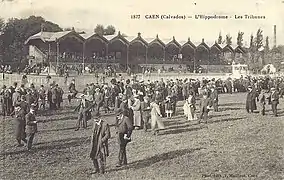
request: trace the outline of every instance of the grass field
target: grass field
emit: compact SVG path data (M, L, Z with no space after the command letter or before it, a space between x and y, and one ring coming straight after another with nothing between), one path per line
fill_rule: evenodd
M1 179L54 179L82 180L87 179L127 179L132 180L136 179L183 180L216 179L251 179L276 180L284 179L284 154L283 150L284 142L284 100L281 98L279 109L279 117L273 117L269 107L266 117L258 114L247 114L244 109L245 94L235 94L231 95L220 95L220 112L212 112L208 125L188 122L182 114L182 103L179 104L178 115L172 119L163 119L167 129L158 136L154 136L151 132L133 131L133 140L127 147L129 166L122 168L116 168L118 149L114 127L111 127L110 154L107 160L107 173L103 175L89 175L92 170L92 163L89 158L91 127L91 122L87 130L74 131L77 116L73 111L74 106L66 105L63 110L46 114L38 117L39 122L33 152L26 152L24 147L16 147L13 128L13 120L9 118L1 120L0 124L1 134ZM104 116L105 120L112 124L115 116Z

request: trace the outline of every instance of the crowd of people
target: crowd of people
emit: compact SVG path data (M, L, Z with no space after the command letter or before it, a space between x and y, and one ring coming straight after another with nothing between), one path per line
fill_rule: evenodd
M116 121L115 125L118 139L119 149L118 167L127 165L126 146L131 140L132 131L142 129L146 132L150 130L153 134L158 135L166 128L161 118L171 118L177 115L177 105L178 101L184 102L183 107L183 111L187 120L191 121L195 120L199 123L207 123L209 118L207 114L211 111L219 111L219 93L247 92L246 107L247 113L253 113L259 111L261 115L265 115L267 106L271 105L274 116L278 116L277 107L280 98L283 98L284 92L284 81L283 77L274 78L268 77L242 77L238 79L233 79L229 78L225 80L217 79L184 79L152 81L137 81L136 79L119 81L113 78L110 83L103 84L93 83L87 84L83 91L79 94L74 78L70 83L67 94L68 102L72 104L72 99L76 98L80 99L74 111L78 111L78 117L75 126L75 132L81 128L86 129L88 126L88 120L94 119L92 132L91 151L90 157L93 161L95 169L95 173L104 173L106 158L109 154L108 149L108 140L110 137L110 130L109 125L106 121L102 120L101 114L115 114ZM36 116L43 110L47 110L47 103L49 106L49 110L60 110L63 99L64 92L62 87L53 82L46 87L43 85L37 88L32 84L28 85L27 81L24 77L21 86L16 83L10 87L3 86L0 93L1 97L2 114L5 116L13 116L17 122L16 131L16 139L19 146L23 146L22 141L27 144L27 150L31 149L34 136L37 131L37 123ZM199 109L199 114L197 114L197 109Z

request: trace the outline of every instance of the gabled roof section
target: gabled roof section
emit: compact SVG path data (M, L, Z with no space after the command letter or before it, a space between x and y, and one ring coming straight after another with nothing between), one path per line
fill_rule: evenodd
M208 45L204 42L204 39L202 39L202 41L196 48L196 49L202 46L204 46L209 52L210 49Z
M65 37L72 34L73 35L74 35L80 39L82 41L84 41L84 38L80 35L73 31L69 31L53 32L44 32L42 31L38 33L29 37L25 42L25 44L28 44L30 40L34 40L39 39L43 41L44 42L55 42L56 40L60 40Z
M233 54L234 52L234 50L231 45L227 45L223 48L223 52L227 49L231 51Z
M84 40L86 41L85 42L91 41L93 39L98 39L102 42L106 44L109 42L105 37L95 33L94 32L91 36L89 35L91 34L84 36L88 38Z
M129 45L129 41L123 36L121 34L119 30L118 34L109 41L110 44L113 43L113 42L118 40L119 41L120 41L126 45Z
M170 45L174 45L178 48L179 48L180 50L181 46L175 38L174 35L172 39L170 42L166 43L166 47L168 47Z
M138 36L134 39L131 41L130 40L130 44L132 44L138 42L142 43L146 48L148 46L148 42L144 39L142 38L141 33L138 33Z
M164 48L165 48L165 45L158 36L157 34L156 37L154 40L149 43L149 46L151 46L151 45L156 43L160 45Z
M196 45L192 42L190 38L188 38L187 42L184 43L181 48L186 47L184 46L189 46L195 49L196 49Z
M238 46L234 49L235 52L239 52L244 53L247 51L243 48L244 47Z
M220 51L222 51L223 50L221 46L215 41L215 43L211 46L210 50L211 49L214 47L215 47Z

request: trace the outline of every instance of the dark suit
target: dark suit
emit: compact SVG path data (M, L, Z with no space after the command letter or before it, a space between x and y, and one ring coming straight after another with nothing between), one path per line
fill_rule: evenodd
M278 116L277 111L277 106L279 103L279 95L278 91L274 91L276 92L272 92L271 97L271 101L272 109L274 116Z
M248 113L253 112L255 109L256 111L256 97L257 95L255 91L252 91L248 92L247 96L246 105L246 109Z
M101 93L95 93L94 96L94 103L95 111L99 113L99 110L102 105L104 98L103 94Z
M210 98L205 98L207 99L202 98L200 101L200 118L199 122L202 118L205 122L206 123L207 123L209 110L208 107L208 106L212 106L210 104Z
M15 130L16 139L19 145L21 145L21 141L27 142L26 137L25 129L26 125L25 116L26 114L24 109L21 109L17 111L15 109L15 124L16 132Z
M215 90L211 91L210 96L211 103L213 106L215 112L219 111L218 110L218 93L217 89L213 89Z
M37 131L37 123L34 123L34 121L36 121L35 115L30 112L25 116L26 121L26 125L27 141L27 146L28 150L31 149L33 141L35 134Z
M120 147L119 154L119 158L118 156L119 161L118 164L121 165L125 165L127 164L126 147L126 146L129 141L129 140L124 139L125 133L129 139L130 138L133 130L133 125L131 121L127 116L123 116L122 118L118 118L116 123L116 127L118 138L118 143Z
M110 137L110 130L109 126L106 122L102 121L98 124L95 122L94 122L92 130L91 147L90 157L93 161L93 162L96 172L104 173L105 171L105 169L106 157L109 156L108 147L108 140Z

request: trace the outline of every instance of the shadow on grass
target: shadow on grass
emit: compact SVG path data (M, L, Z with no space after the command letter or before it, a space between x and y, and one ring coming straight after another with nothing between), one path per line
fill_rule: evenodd
M67 148L80 146L84 144L89 144L90 142L90 138L86 137L82 137L78 138L72 138L57 140L50 142L43 142L34 144L31 152L27 152L26 148L21 149L21 150L6 152L0 154L1 156L16 155L24 153L31 154L38 153L36 152L43 151L49 151L63 149L67 149Z
M58 121L63 121L72 120L76 120L77 118L77 116L75 115L71 116L66 116L59 118L48 119L40 120L37 122L44 123Z
M235 107L226 107L224 108L219 108L219 112L221 112L231 110L240 110L245 108Z
M237 107L242 106L245 104L241 103L226 103L222 104L219 104L220 107L225 106L239 106Z
M156 163L160 162L177 158L185 155L190 154L196 151L198 151L203 149L205 148L196 148L194 149L186 149L171 151L166 153L158 154L154 156L146 158L146 159L135 161L131 163L124 167L115 169L111 169L107 172L112 172L119 171L127 169L139 169L143 168L148 167Z
M245 119L241 117L240 117L238 118L233 118L223 119L212 121L211 122L209 119L208 124L218 123L221 122L225 122L236 121Z
M72 130L76 129L75 125L74 127L65 128L55 129L46 129L38 131L40 133L50 132L54 132L67 130L71 130L74 129Z
M168 128L163 131L160 132L160 136L161 135L177 134L191 131L197 131L202 129L206 127L203 126L197 127L186 128L195 124L189 124L184 126L178 127L175 128L177 129L172 129L175 127L172 127Z

